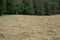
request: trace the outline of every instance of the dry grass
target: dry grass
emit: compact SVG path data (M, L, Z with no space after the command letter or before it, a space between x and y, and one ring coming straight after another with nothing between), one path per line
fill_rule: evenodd
M31 16L25 15L27 16L19 15L9 15L11 16L5 15L7 16L1 16L0 19L0 40L60 40L60 15L50 16Z

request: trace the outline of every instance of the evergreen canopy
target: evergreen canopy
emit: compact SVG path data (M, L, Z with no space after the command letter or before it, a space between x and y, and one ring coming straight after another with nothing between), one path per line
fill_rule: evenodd
M11 14L22 14L35 15L53 15L59 13L60 13L60 0L0 0L0 15Z

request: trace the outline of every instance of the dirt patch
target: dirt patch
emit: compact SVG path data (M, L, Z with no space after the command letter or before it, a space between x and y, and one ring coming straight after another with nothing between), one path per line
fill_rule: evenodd
M31 16L25 15L27 16L23 15L7 15L5 16L1 16L0 19L0 40L60 40L60 15L50 16Z

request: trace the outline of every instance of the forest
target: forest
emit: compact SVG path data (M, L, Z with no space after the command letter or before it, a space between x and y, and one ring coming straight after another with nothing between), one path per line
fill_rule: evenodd
M30 15L51 15L60 14L60 0L0 0L0 15L4 15L17 14Z

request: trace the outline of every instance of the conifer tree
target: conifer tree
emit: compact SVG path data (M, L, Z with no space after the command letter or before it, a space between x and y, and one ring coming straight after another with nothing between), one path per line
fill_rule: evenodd
M14 14L19 14L19 12L21 12L22 0L8 0L6 1L7 5L7 13Z
M34 14L33 4L33 0L23 0L23 6L24 4L23 11L24 9L23 13L26 14Z
M45 0L40 0L36 1L38 0L33 0L34 7L35 13L35 14L40 15L44 15L45 14L44 10L44 6L43 1Z

